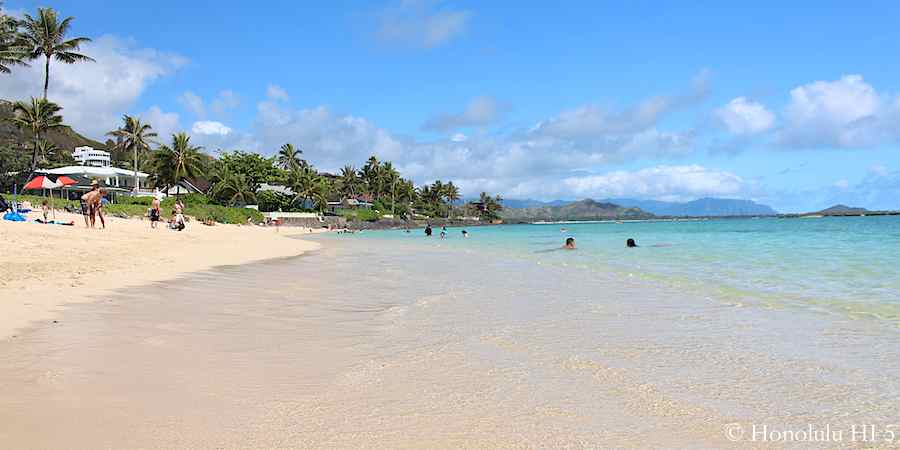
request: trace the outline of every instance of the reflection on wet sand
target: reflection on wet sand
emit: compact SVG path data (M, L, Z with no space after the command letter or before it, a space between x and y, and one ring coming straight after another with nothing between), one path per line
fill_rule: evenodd
M623 279L578 269L547 266L448 249L424 250L373 241L333 242L305 257L214 270L70 308L57 323L41 324L0 345L0 448L543 448L670 447L709 448L747 447L747 442L732 443L722 429L730 423L765 423L784 428L815 424L887 423L896 417L898 348L895 335L872 331L869 324L842 318L734 307L687 296L645 281Z

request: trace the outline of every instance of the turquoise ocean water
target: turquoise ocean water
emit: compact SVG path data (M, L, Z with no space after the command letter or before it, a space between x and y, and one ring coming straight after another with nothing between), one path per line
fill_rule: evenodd
M459 228L451 228L446 239L424 237L422 230L365 232L366 238L396 241L397 245L435 246L466 251L486 251L545 264L608 272L665 283L689 293L728 303L779 308L796 307L868 317L900 323L900 216L780 219L729 219L686 221L577 223L493 226L469 228L470 238L464 239ZM578 249L573 252L560 249L566 237L575 237ZM626 248L625 240L634 238L640 248Z

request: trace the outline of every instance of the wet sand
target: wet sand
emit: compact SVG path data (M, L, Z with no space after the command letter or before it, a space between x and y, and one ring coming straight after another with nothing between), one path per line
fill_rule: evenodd
M303 256L215 269L137 290L123 290L66 310L56 324L39 324L0 345L0 448L822 448L887 447L884 442L852 443L732 441L727 427L761 424L782 428L870 423L885 427L898 417L897 337L861 321L762 309L737 308L640 281L441 248L413 248L346 237L328 239L323 248Z

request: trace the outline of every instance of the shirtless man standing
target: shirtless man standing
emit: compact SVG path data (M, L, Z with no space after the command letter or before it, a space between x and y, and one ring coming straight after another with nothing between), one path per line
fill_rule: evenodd
M96 218L99 215L102 227L105 229L105 220L102 211L102 198L106 195L106 191L96 186L92 190L83 195L81 199L84 203L89 216L89 226L94 229Z

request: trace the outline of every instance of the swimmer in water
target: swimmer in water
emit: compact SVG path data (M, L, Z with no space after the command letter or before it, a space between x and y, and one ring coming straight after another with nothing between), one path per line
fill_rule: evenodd
M626 247L630 248L634 248L638 247L638 246L633 238L629 238L626 242Z
M571 237L570 237L566 239L563 249L571 250L576 249L575 243L575 239Z
M467 230L462 230L461 233L464 238L468 238L469 236L469 232L468 234Z

